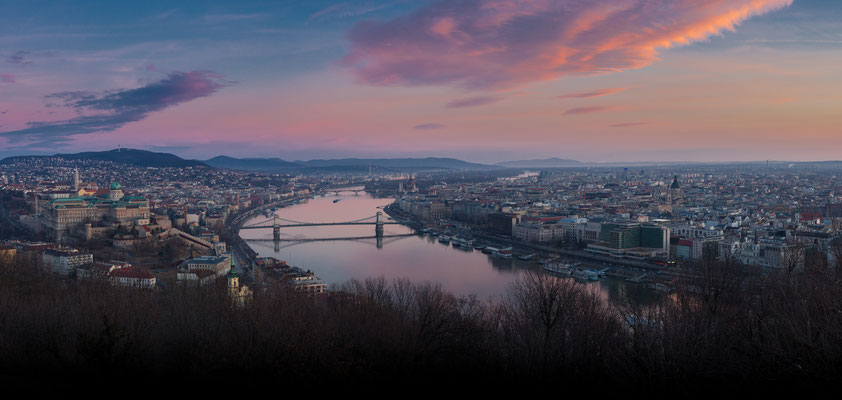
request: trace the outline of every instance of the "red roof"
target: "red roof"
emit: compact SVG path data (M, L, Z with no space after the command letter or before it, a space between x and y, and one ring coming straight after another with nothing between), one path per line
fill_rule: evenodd
M141 269L134 267L126 267L110 272L109 277L122 278L152 279L156 277L150 272L146 270Z

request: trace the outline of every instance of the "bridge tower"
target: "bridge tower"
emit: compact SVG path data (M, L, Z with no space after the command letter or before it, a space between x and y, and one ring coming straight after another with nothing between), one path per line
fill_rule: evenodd
M273 216L273 240L276 241L276 242L280 240L280 227L277 215L275 213Z
M375 234L377 238L382 238L383 236L383 229L382 212L378 211L376 215L376 217Z

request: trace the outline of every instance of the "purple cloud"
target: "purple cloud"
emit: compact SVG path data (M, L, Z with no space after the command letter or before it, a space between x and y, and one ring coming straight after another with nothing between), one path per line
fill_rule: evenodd
M633 127L649 125L649 123L647 122L629 122L625 123L620 123L609 125L609 127L618 128L622 128Z
M12 64L17 64L21 65L26 64L31 64L32 62L28 57L31 53L31 52L19 50L14 53L6 58L6 62Z
M441 129L445 127L446 126L438 123L425 123L427 124L422 124L414 126L413 129L420 130L434 130Z
M459 99L454 100L446 104L446 108L459 108L474 107L494 103L503 100L503 97L491 96L476 96L472 97Z
M113 90L102 93L83 91L62 92L49 95L45 98L60 100L63 106L74 110L81 115L73 119L58 121L30 121L27 128L13 131L0 132L0 136L8 137L13 142L27 140L40 140L42 144L66 142L72 135L113 131L128 123L142 120L150 114L179 104L210 95L230 83L224 81L220 75L207 71L193 71L172 73L162 80L134 89Z
M792 0L523 0L439 0L424 4L410 14L385 21L368 20L357 23L349 32L350 50L340 63L350 69L359 81L367 84L416 86L445 85L477 89L510 87L531 82L551 80L570 74L593 74L645 67L655 61L660 50L701 40L728 30L750 17L789 6Z
M592 113L608 111L615 108L610 106L591 106L589 107L581 107L570 109L565 111L563 115L575 115L590 114Z
M627 89L625 88L609 88L607 89L601 89L588 92L568 94L557 96L555 97L560 99L571 98L591 98L604 96L618 93Z
M15 83L15 75L10 73L0 73L0 83Z

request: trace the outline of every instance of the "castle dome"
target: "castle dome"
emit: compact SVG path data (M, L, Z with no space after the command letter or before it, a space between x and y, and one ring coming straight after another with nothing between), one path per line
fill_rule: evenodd
M112 182L110 186L110 190L121 190L121 185L117 182Z

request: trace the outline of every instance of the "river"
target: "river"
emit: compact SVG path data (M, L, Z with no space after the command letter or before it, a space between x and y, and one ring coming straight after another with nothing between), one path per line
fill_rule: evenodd
M441 283L447 290L460 295L474 294L481 298L501 295L520 273L530 269L540 271L541 266L532 261L496 257L477 250L467 251L440 243L434 237L417 235L397 237L388 236L414 233L411 228L401 225L385 225L382 247L378 248L376 239L298 242L280 242L278 248L272 242L272 229L241 230L241 235L260 256L277 258L299 267L312 270L329 285L334 285L352 278L363 279L368 277L407 278L415 282L431 281ZM395 199L389 198L374 198L361 190L356 196L352 191L318 197L275 211L279 218L302 222L345 222L372 216ZM374 236L374 225L352 226L327 226L283 228L280 236L284 239L352 237ZM655 296L650 290L642 286L611 278L605 278L598 282L581 283L598 292L605 299L620 299L633 298L644 303L648 302ZM265 220L266 216L256 216L243 225Z

